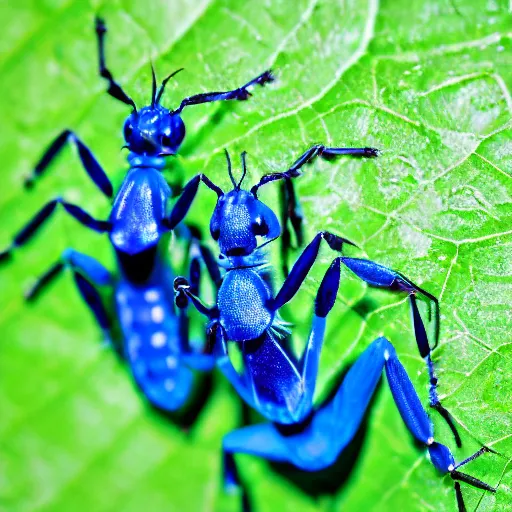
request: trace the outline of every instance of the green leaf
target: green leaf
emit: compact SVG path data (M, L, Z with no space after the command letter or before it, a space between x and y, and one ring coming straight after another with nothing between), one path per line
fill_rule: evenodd
M98 11L109 23L107 47L110 69L139 104L149 101L151 59L160 76L182 66L187 69L171 83L165 101L175 106L184 95L241 84L270 66L278 71L279 80L241 105L196 107L185 114L189 135L179 161L186 177L203 170L223 186L228 182L222 150L248 151L251 181L270 170L282 170L312 143L380 147L384 154L372 162L351 159L314 163L297 183L306 213L308 237L326 227L356 242L366 256L400 271L441 299L441 344L435 352L442 400L455 418L465 445L454 453L459 461L485 443L501 455L488 454L467 466L468 472L499 488L496 496L462 485L468 510L509 510L512 506L512 345L510 336L512 291L512 96L512 43L510 6L503 0L382 0L313 0L249 2L230 0L119 2L34 0L0 7L4 37L0 43L3 184L0 198L1 246L46 201L60 194L83 205L100 218L108 216L109 206L86 178L73 152L67 149L33 191L23 191L22 181L51 139L68 126L87 142L118 186L126 173L120 129L128 110L105 94L105 83L97 77L93 16ZM114 261L106 239L88 233L61 213L36 238L0 269L0 509L12 511L239 510L238 498L224 495L220 486L220 447L222 436L239 424L240 404L221 376L216 376L213 394L192 429L186 433L151 410L136 391L125 366L101 342L100 334L68 276L61 277L34 305L23 302L22 290L69 246L95 255L112 269ZM249 483L256 511L456 510L451 479L440 477L405 430L384 380L369 413L363 444L352 474L335 494L312 497L263 461L246 455L238 458L244 480ZM422 398L427 401L427 374L415 345L404 299L367 289L344 271L342 292L331 316L329 333L322 357L317 399L322 401L340 373L379 333L393 341ZM297 347L306 337L313 295L333 254L326 252L286 317L297 320ZM203 226L213 200L205 193L190 215ZM433 415L438 439L453 448L453 437L438 416ZM264 197L274 205L275 195L269 188ZM218 112L218 124L208 121Z

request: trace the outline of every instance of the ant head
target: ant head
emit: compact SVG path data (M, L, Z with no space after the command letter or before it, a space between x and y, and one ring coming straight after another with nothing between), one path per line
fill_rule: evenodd
M124 125L124 136L128 149L134 153L158 156L172 155L176 153L180 146L185 136L185 126L179 114L173 114L167 109L157 104L158 105L145 107L138 111L134 111L127 119Z
M153 67L152 68L152 97L150 106L143 107L139 112L135 109L126 120L124 126L124 136L127 148L134 153L155 156L175 155L185 136L185 126L179 112L173 112L159 104L168 80L183 69L177 70L163 80L158 92L156 88L156 79Z
M221 253L228 257L246 256L255 251L258 247L257 237L261 237L263 241L261 246L280 236L281 231L279 223L275 214L270 208L255 197L250 191L241 189L241 185L246 173L245 151L242 155L243 174L241 180L236 183L231 172L231 165L228 153L226 152L228 163L228 171L234 187L230 192L220 194L210 224L210 231L213 238L218 242Z

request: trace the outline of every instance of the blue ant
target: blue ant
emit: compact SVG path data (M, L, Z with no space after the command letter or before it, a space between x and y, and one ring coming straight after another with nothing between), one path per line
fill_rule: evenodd
M297 423L310 413L326 319L315 317L305 352L300 363L284 350L289 333L278 311L294 297L314 264L323 239L334 251L341 251L343 244L355 245L351 242L326 231L318 233L297 260L278 293L274 297L271 283L273 271L266 250L267 245L281 235L281 228L275 213L257 198L260 186L278 180L289 180L300 175L300 169L318 157L331 158L340 155L360 154L363 149L372 156L378 151L367 148L329 148L316 144L304 153L287 171L264 175L249 191L240 188L246 174L245 153L242 153L243 176L237 184L233 177L228 153L228 170L234 188L226 194L203 175L195 176L196 187L201 180L218 195L218 200L210 222L210 233L220 248L219 265L227 270L219 290L216 307L208 308L188 289L186 280L179 279L175 284L180 304L187 304L187 296L198 309L214 323L219 323L225 340L241 344L245 370L241 378L233 368L227 355L227 342L223 343L226 353L217 363L239 393L268 419L282 423ZM441 413L453 431L457 444L460 445L460 437L447 410L442 406L437 394L437 384L428 337L416 300L424 300L428 306L429 321L433 317L435 346L439 335L439 306L436 297L417 286L400 273L368 260L342 256L340 261L359 277L372 286L383 287L393 291L406 292L409 296L416 339L420 354L425 359L430 378L430 405ZM258 236L263 242L258 246Z
M109 220L97 220L80 207L59 198L50 201L14 237L10 246L0 254L0 261L11 255L14 249L27 243L60 205L82 225L99 233L107 233L115 251L120 275L116 280L106 268L92 257L70 249L65 250L59 261L40 277L27 295L28 300L32 299L66 267L71 269L80 294L108 339L113 322L104 306L96 286L110 286L114 288L116 314L119 319L123 337L123 353L128 361L137 384L152 404L166 411L175 411L184 404L191 391L194 379L192 369L207 371L215 365L212 356L193 349L189 339L188 320L185 312L176 313L172 288L173 275L167 260L168 235L177 227L189 209L197 187L193 183L186 186L169 214L169 201L172 191L162 174L166 156L177 153L185 135L185 127L181 113L186 106L223 100L247 100L250 94L249 89L256 84L262 85L273 80L271 72L267 71L242 87L231 91L200 94L185 98L176 110L170 110L159 104L167 83L176 72L168 76L157 91L156 77L153 70L151 105L137 110L135 103L114 79L105 64L104 49L105 23L97 18L96 25L99 53L99 74L108 81L108 94L133 108L123 127L130 168L114 200ZM66 130L49 146L26 183L29 187L42 175L67 142L75 144L82 164L89 177L109 199L114 194L111 182L89 148L71 130ZM197 289L200 277L199 259L205 262L213 281L218 280L218 270L215 261L197 240L191 242L193 254L191 265L193 287Z
M307 151L288 171L264 176L249 191L241 188L246 172L245 153L242 153L243 175L238 183L233 179L229 156L226 152L233 190L225 194L220 188L205 180L204 176L196 177L217 193L218 199L210 224L211 236L218 241L220 250L219 263L226 269L215 307L207 307L193 292L187 280L181 276L175 279L176 303L182 309L190 302L209 319L208 333L219 368L246 403L272 422L243 428L226 435L223 442L224 478L227 489L240 485L234 457L234 453L248 453L278 462L285 462L305 471L318 471L332 465L356 433L383 369L385 369L393 396L404 422L415 438L426 445L434 467L454 478L459 511L465 511L459 480L494 493L495 488L457 469L491 449L485 447L457 465L448 447L434 441L433 426L391 343L383 337L375 340L354 364L332 400L318 409L313 409L313 398L327 317L335 302L340 280L340 267L342 263L371 285L409 293L416 339L421 354L425 357L431 378L430 394L431 405L441 413L456 434L455 428L448 413L439 402L426 329L416 302L416 295L425 296L425 300L433 302L435 331L437 337L439 319L438 304L434 297L416 286L401 274L370 261L342 256L335 258L323 278L316 297L311 331L301 358L297 361L287 348L288 328L279 315L279 309L293 298L313 265L323 239L334 251L341 251L344 245L354 243L326 231L318 233L296 262L277 295L273 296L271 284L271 268L266 250L267 245L280 236L280 225L274 212L257 198L258 188L269 182L298 176L300 167L317 156L346 154L347 149L321 147L321 151ZM230 362L227 341L240 343L244 366L241 376ZM249 507L245 497L244 506ZM258 245L257 237L263 241Z

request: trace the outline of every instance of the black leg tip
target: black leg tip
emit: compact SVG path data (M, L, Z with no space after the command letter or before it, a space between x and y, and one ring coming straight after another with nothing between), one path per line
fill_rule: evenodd
M452 432L457 447L462 447L462 441L459 433L451 415L445 407L438 401L438 402L431 404L431 407L437 411L443 418Z
M345 238L337 236L327 231L323 233L323 237L328 244L331 249L336 251L341 252L344 244L351 245L355 247L359 247L355 243Z
M382 152L381 151L381 150L374 148L366 147L365 149L364 147L365 153L364 157L372 158L380 156Z
M261 79L259 82L262 86L266 83L270 83L276 80L276 77L272 69L270 69L266 71L261 75Z
M482 448L483 451L488 453L492 453L498 455L500 455L499 452L496 451L484 445Z

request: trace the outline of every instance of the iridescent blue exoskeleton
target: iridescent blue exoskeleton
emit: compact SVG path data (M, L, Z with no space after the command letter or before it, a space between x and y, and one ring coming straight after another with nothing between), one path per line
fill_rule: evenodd
M305 279L317 256L323 239L333 250L340 251L349 241L326 231L318 233L299 257L278 293L274 295L272 287L272 269L265 246L280 236L279 222L272 210L257 198L258 188L268 182L297 176L299 167L311 159L301 157L288 171L264 176L250 191L240 188L245 174L245 154L242 154L243 176L238 183L233 180L228 156L228 167L234 189L226 193L200 175L195 181L202 180L217 193L218 199L210 224L211 236L218 241L220 251L219 262L226 270L214 307L207 307L192 291L186 279L178 276L175 281L177 306L184 307L191 301L197 309L209 318L209 336L218 367L231 383L244 401L268 419L269 423L242 428L229 433L223 441L224 479L227 488L239 485L234 453L253 454L272 461L288 463L304 471L317 471L330 467L357 432L384 367L395 402L406 425L416 439L427 446L432 463L441 473L449 473L454 480L459 510L465 511L459 480L494 493L494 488L479 480L460 472L458 468L491 449L485 447L457 465L448 447L434 441L433 426L392 344L384 338L376 339L353 365L332 399L317 409L313 407L313 398L327 317L335 302L340 280L340 267L342 263L371 285L382 286L410 294L414 328L419 349L426 359L431 378L430 398L436 398L435 406L457 433L450 417L437 398L428 338L416 301L417 294L433 304L434 336L438 335L438 308L436 300L399 273L367 260L339 256L334 259L319 286L314 305L312 327L303 353L298 361L288 349L289 326L282 321L278 313L280 308L292 299ZM243 356L243 369L240 375L232 365L228 351L228 342L238 342ZM343 151L339 148L323 148L318 154L336 155Z
M19 231L8 249L0 253L0 260L6 259L14 249L26 243L60 205L81 224L99 233L107 233L116 253L120 277L116 279L94 258L68 248L57 263L37 281L26 297L31 299L66 267L71 269L81 295L92 311L107 337L110 331L112 319L105 308L95 286L113 285L116 311L123 335L123 353L129 363L136 381L151 403L164 410L173 411L181 407L189 396L193 381L192 369L207 370L213 367L213 357L193 349L188 338L188 320L185 312L176 313L172 288L173 276L168 262L168 236L184 217L190 205L197 187L194 183L186 186L173 208L168 208L172 190L162 175L166 156L177 153L185 135L185 126L181 117L182 110L187 106L222 100L246 100L250 95L249 88L273 81L271 72L267 71L242 87L231 91L200 94L184 99L176 110L169 110L160 104L166 83L175 73L165 79L158 90L153 72L151 104L138 111L134 102L115 81L105 64L104 51L105 23L97 18L96 23L99 51L99 72L109 83L108 94L133 108L124 126L124 134L130 167L116 196L108 220L96 220L83 209L59 197L47 203L24 228ZM67 142L74 144L87 174L107 197L113 197L113 188L109 179L91 151L71 130L65 130L49 147L26 182L30 186L45 170ZM206 249L195 240L192 244L191 272L195 288L199 283L199 259L204 260L214 280L218 277L218 268Z

